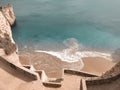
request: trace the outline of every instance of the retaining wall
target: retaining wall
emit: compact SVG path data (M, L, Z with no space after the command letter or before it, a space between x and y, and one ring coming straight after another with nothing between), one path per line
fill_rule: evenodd
M58 83L56 82L57 78L54 78L53 82L51 82L49 81L53 79L52 78L48 78L45 72L43 71L45 70L37 70L36 72L38 73L41 78L43 85L47 86L48 87L52 87L56 88L61 87L61 83Z
M110 83L114 81L119 78L120 78L120 72L118 72L105 76L101 77L103 76L99 77L95 76L97 75L92 75L88 73L83 72L79 71L81 72L78 71L70 70L64 70L64 73L72 74L73 75L77 75L82 76L87 78L83 81L82 82L83 78L81 81L82 87L80 84L80 90L82 89L83 90L87 90L87 86L95 85L99 85L107 83ZM85 87L84 89L82 88ZM83 86L83 84L84 84L84 85Z
M80 84L80 90L87 90L86 81L83 79L81 79Z
M78 71L66 69L64 69L64 73L75 75L86 77L97 77L97 75L94 75L89 73Z
M5 64L7 64L5 65L9 67L8 68L12 69L16 72L20 73L25 76L28 77L33 80L38 80L39 79L39 75L37 73L30 71L30 70L23 67L17 67L19 66L15 65L14 64L9 62L9 60L5 60L4 58L0 57L0 60Z
M86 80L86 84L89 85L102 85L100 84L110 83L116 80L116 79L120 78L120 72L118 72L118 73L110 75L103 77L95 77L89 78Z

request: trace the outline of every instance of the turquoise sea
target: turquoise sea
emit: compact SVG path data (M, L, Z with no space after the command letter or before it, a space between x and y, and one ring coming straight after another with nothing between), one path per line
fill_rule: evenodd
M13 4L15 13L17 20L17 24L16 26L12 28L13 34L14 39L22 51L22 49L29 49L36 50L34 49L49 50L58 50L62 49L66 47L64 44L65 41L70 38L75 38L78 42L81 48L88 49L96 49L109 50L113 50L119 48L120 48L120 0L68 0L0 0L0 4L5 5L9 3Z

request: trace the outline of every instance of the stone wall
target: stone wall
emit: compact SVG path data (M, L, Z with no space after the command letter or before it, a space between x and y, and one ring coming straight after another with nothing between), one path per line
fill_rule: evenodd
M80 84L80 90L87 90L86 81L83 79L81 79Z
M29 79L34 80L38 80L39 79L39 75L37 73L30 71L30 70L23 67L20 67L10 62L8 62L10 61L5 59L1 57L0 58L1 62L2 62L6 65L4 66L8 66L6 67L13 70L17 73L19 73L27 78L29 77Z
M82 78L80 88L80 90L85 90L90 89L87 87L92 86L90 87L97 85L97 86L111 83L120 78L120 62L116 64L111 70L107 71L107 73L106 73L100 77L97 77L88 73L75 71L73 70L65 70L64 72L69 74L82 76L85 78Z
M86 84L89 85L99 85L107 83L110 83L114 81L119 78L120 78L120 73L118 69L120 68L119 66L118 68L119 63L115 65L111 70L107 72L107 74L104 75L100 77L93 77L86 79ZM117 69L117 70L116 71L116 69ZM110 73L110 72L111 72L112 73ZM109 72L109 73L108 73L108 72Z
M64 69L64 73L68 73L69 74L81 76L86 77L97 77L97 76L92 74L80 71L71 70L67 69Z
M41 79L44 86L58 88L59 86L60 88L62 84L57 82L56 83L57 78L52 79L54 78L48 78L44 70L36 70L36 71L39 75L40 79ZM53 83L52 81L53 79Z

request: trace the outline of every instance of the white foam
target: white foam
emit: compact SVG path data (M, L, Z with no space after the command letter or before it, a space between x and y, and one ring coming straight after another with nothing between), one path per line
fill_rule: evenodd
M101 57L105 58L109 60L111 60L111 54L107 53L98 52L94 51L84 51L80 52L76 52L75 56L73 55L70 56L75 58L76 58L76 57L80 59L84 57ZM35 50L35 52L42 52L58 57L56 58L60 58L62 61L71 62L76 62L80 60L77 59L72 59L74 58L70 59L70 57L66 55L62 52L48 51ZM65 60L65 58L68 58L70 60Z
M70 62L74 62L81 61L79 62L83 63L81 59L81 58L86 57L97 57L110 58L110 54L98 52L92 51L79 51L80 44L78 42L75 38L70 38L68 39L63 42L68 48L67 48L60 52L50 51L41 51L37 50L37 52L44 52L50 54L59 58L63 61Z
M110 57L111 55L107 53L104 53L92 51L87 51L77 52L73 55L67 55L63 52L47 51L36 50L35 52L43 52L49 54L53 56L55 56L61 60L61 61L70 62L68 63L79 62L80 64L80 65L81 70L84 66L84 64L82 60L83 57L100 57L107 58L107 60L111 60Z
M63 50L63 51L58 52L52 51L46 51L36 50L36 52L42 52L55 56L61 60L67 62L71 63L75 62L79 62L80 63L80 67L81 69L84 65L84 64L82 60L83 57L100 57L107 58L107 60L111 60L110 57L111 55L107 53L103 53L94 51L79 51L79 45L77 40L73 38L72 38L65 40L64 43L68 48Z

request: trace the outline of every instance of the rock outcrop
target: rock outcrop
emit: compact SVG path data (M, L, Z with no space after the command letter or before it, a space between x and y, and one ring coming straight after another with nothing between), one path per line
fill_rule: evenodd
M17 54L17 50L18 50L16 45L12 37L12 35L11 26L14 25L16 19L13 11L13 6L10 4L9 4L5 7L2 6L0 9L0 56L1 56L6 59L10 61L10 62L15 64L20 65L19 60L19 58Z
M15 25L16 21L16 18L14 14L13 7L11 4L9 4L5 7L1 7L1 10L4 16L11 26Z

